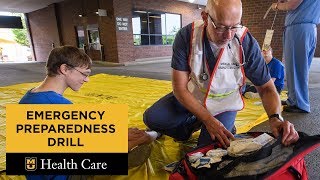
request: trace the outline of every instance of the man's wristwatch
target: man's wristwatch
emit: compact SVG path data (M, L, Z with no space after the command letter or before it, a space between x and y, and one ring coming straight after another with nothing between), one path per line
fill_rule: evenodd
M273 114L269 116L269 119L273 118L277 118L282 121L284 121L283 116L282 118L281 114L276 114L278 113L274 114Z

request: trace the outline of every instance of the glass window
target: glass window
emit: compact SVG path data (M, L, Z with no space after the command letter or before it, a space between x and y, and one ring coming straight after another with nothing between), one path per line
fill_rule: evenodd
M133 34L148 34L148 19L147 15L148 16L147 12L143 11L138 11L133 13L132 23L133 29Z
M88 26L87 24L87 29L88 41L89 49L96 50L101 50L100 38L99 35L99 29L97 24L89 24Z
M134 45L141 45L141 35L134 35Z
M161 28L163 23L161 21L161 14L157 13L148 13L149 17L149 27L150 31L148 32L151 34L162 34L162 28Z
M166 40L167 44L171 44L172 45L174 41L175 37L175 35L167 35L166 37L167 39Z
M181 19L180 15L172 14L166 14L166 29L167 35L174 35L178 32L181 27L180 25L181 23Z
M149 45L149 35L141 35L141 45Z
M138 46L139 45L172 45L175 35L181 27L181 15L177 14L164 13L160 12L138 11L134 11L132 21L133 31L134 45Z
M161 35L150 35L150 45L163 45L163 36Z
M85 35L83 26L76 26L77 41L78 47L79 48L84 48L85 40Z
M99 36L99 31L97 30L88 30L89 39L89 43L100 43Z
M133 28L132 26L133 32L133 34L141 34L141 21L140 17L133 17L132 20Z

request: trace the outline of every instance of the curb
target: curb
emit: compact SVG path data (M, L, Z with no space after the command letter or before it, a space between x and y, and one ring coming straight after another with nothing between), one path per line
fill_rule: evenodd
M171 59L158 59L156 60L145 60L143 61L141 60L129 62L125 62L124 65L125 66L131 66L138 65L151 64L162 63L167 62L171 62Z

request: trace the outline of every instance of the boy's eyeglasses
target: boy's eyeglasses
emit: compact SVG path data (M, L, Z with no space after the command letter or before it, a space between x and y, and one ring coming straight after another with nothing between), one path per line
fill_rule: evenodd
M77 71L81 74L86 78L90 76L90 74L85 74L87 73L82 72L74 67L73 65L68 64L66 65L73 69Z

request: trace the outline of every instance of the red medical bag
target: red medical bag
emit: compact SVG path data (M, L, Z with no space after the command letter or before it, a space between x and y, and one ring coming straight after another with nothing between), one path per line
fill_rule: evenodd
M320 146L320 135L313 136L309 136L302 132L298 132L300 137L297 143L290 146L294 146L292 154L289 155L285 162L274 168L264 173L252 175L240 176L229 178L223 177L235 168L239 163L243 163L257 161L261 159L266 158L272 153L272 147L279 146L281 143L281 137L275 142L268 146L264 146L259 150L250 154L234 158L235 157L226 157L233 161L217 171L217 167L224 159L220 162L212 164L210 168L203 168L197 169L191 166L191 164L189 161L189 156L195 153L200 152L204 154L209 150L213 149L222 148L221 144L217 142L206 146L198 147L187 153L183 159L178 163L174 170L169 177L170 180L180 180L187 179L189 180L216 179L264 179L273 180L278 179L291 180L300 179L307 180L308 178L307 172L304 159L305 156L319 146ZM264 132L251 132L242 134L246 136L257 137Z

